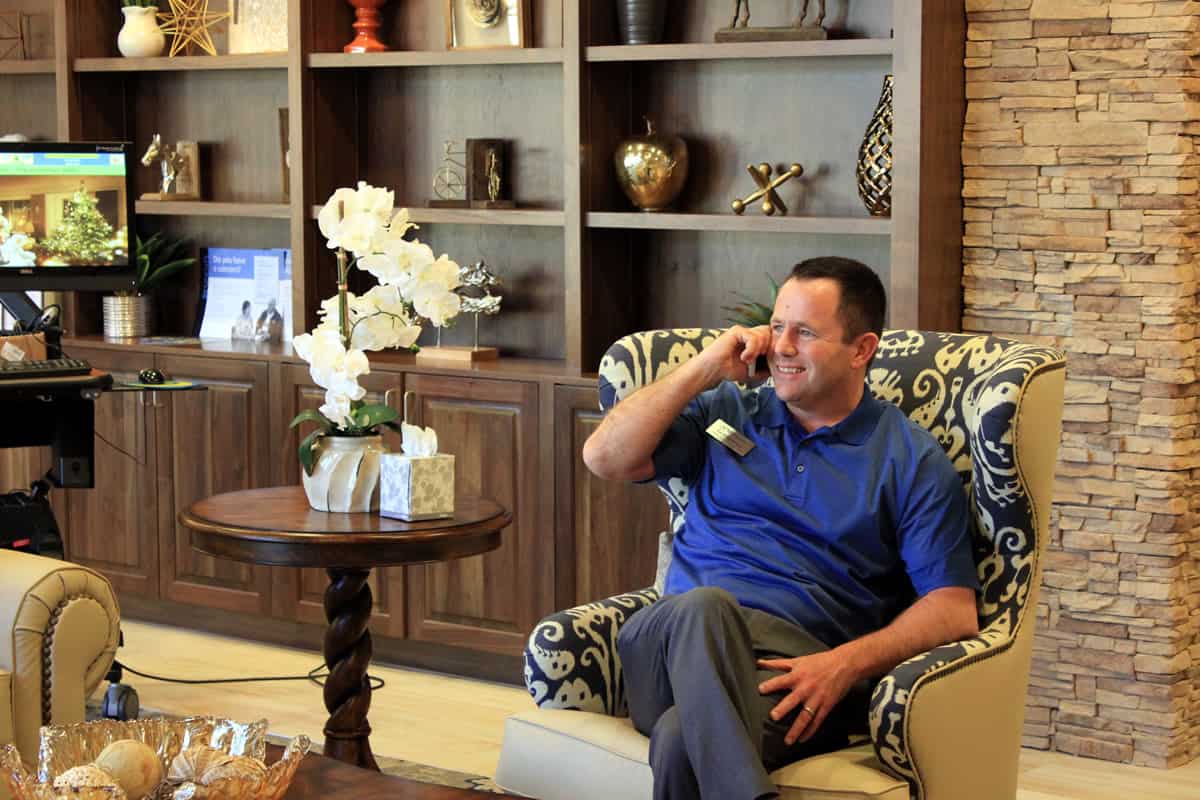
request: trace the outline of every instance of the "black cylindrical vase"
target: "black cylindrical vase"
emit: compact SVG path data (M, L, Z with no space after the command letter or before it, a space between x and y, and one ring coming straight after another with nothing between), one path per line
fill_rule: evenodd
M665 21L667 0L616 0L617 16L617 30L622 44L631 45L656 44L661 41Z

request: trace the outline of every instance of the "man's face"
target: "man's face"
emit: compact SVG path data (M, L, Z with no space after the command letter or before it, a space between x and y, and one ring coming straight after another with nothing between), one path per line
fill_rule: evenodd
M867 364L860 351L861 336L849 343L845 342L845 328L838 314L840 288L836 282L827 278L806 280L788 280L779 288L771 324L772 342L768 360L778 397L795 410L808 411L818 408L825 397L841 397L853 390L852 383L862 383L862 368Z

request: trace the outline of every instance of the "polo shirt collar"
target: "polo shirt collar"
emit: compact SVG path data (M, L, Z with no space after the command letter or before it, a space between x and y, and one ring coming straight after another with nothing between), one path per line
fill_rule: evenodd
M858 405L847 417L834 425L817 430L826 430L849 444L862 445L873 432L884 410L882 402L875 398L868 387L865 386L863 395ZM765 388L759 392L759 407L755 415L756 420L765 427L780 427L786 425L793 418L785 403L779 399L773 388Z

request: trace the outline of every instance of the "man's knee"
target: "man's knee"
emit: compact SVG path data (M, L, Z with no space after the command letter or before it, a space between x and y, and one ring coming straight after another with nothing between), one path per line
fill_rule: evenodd
M690 769L677 706L672 706L659 716L653 726L650 736L650 762L653 772L658 775L665 775L684 768Z
M738 614L739 605L735 597L727 590L717 587L698 587L670 598L675 603L675 613L687 615L697 615L704 619L723 614Z

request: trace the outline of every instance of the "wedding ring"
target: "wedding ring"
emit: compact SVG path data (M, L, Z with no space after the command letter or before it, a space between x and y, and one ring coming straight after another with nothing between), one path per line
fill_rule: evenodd
M806 705L802 705L802 711L806 712L815 718L816 712Z

